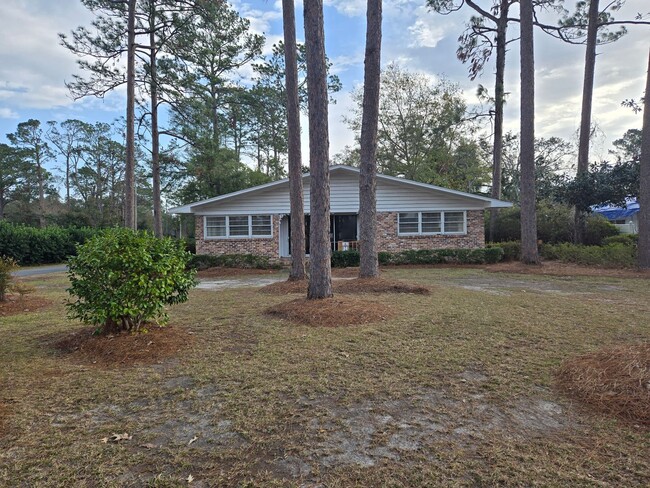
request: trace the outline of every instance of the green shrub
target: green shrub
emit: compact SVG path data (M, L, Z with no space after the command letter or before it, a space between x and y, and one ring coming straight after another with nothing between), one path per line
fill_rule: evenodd
M618 235L607 237L602 240L602 245L619 244L623 244L631 246L636 246L638 243L638 234L622 234Z
M396 253L384 252L378 253L379 265L401 265L410 264L431 265L444 263L465 264L489 264L499 262L502 258L504 253L502 249L498 247L493 248L475 249L445 249L423 250L407 250ZM359 253L356 251L337 251L332 253L332 267L347 267L359 265Z
M167 322L165 306L187 301L189 290L196 284L195 271L185 269L191 255L184 250L183 242L170 239L158 239L148 233L116 228L107 230L78 247L78 255L68 261L70 285L68 291L72 297L67 303L69 317L97 326L97 333L118 333L124 331L137 330L148 321Z
M610 222L604 217L598 214L592 214L587 217L585 224L584 244L596 246L603 244L603 240L609 237L615 236L620 234L619 230Z
M521 256L521 243L518 241L504 241L506 242L489 243L486 248L499 248L503 250L503 261L513 261L520 260Z
M628 268L636 266L636 249L632 246L619 243L610 244L605 246L594 246L578 245L567 243L552 245L543 245L540 250L541 256L546 259L551 260L557 260L562 262L604 267L613 268Z
M355 267L360 265L360 255L359 251L353 250L349 250L347 251L333 251L331 255L331 266L340 268L349 267Z
M13 258L4 256L0 256L0 302L4 301L6 297L7 292L11 286L12 282L12 272L17 268L17 264Z
M64 228L55 226L43 228L38 228L4 222L0 222L0 254L13 258L19 265L32 265L54 263L60 263L76 253L76 246L83 243L92 236L98 233L97 229L83 228Z
M241 268L248 269L276 269L281 266L279 264L271 263L268 257L249 254L225 254L223 255L192 255L188 264L188 267L199 270L203 270L215 267Z

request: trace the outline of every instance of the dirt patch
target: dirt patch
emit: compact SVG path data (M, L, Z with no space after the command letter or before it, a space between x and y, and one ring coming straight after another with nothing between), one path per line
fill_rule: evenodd
M275 317L286 319L299 324L312 326L327 327L333 327L357 325L383 321L393 315L391 308L384 304L372 301L364 300L354 297L338 297L333 298L313 300L302 298L279 304L267 309L266 313Z
M306 294L308 284L307 280L302 280L300 281L283 281L270 284L261 288L260 292L268 294L280 295L291 294Z
M261 269L239 268L226 268L216 267L203 270L197 272L197 278L204 278L227 277L234 277L258 275L272 275L277 274L281 271L277 269Z
M389 280L381 278L357 278L351 280L341 281L334 284L335 292L344 293L406 293L424 295L430 295L430 289L424 286L396 280Z
M394 399L376 398L350 404L342 404L332 398L320 397L313 399L303 399L299 402L297 416L308 415L310 411L318 413L308 424L309 436L314 440L305 450L308 458L326 468L350 465L369 467L380 465L389 460L398 461L414 451L433 458L435 451L427 448L435 444L457 446L470 450L476 449L478 442L491 439L498 435L524 440L534 437L547 438L567 429L577 427L573 414L557 403L540 398L519 398L506 405L490 400L485 395L468 393L461 398L450 397L445 391L423 389L418 395Z
M0 316L5 316L16 315L21 313L34 312L53 304L51 301L40 297L34 296L15 297L10 295L5 302L0 302Z
M192 336L183 329L175 327L162 327L154 326L143 332L135 334L124 333L119 335L99 336L93 335L94 328L86 328L51 340L54 348L66 355L76 362L103 367L126 367L137 364L152 364L177 355L180 350L188 346L192 341Z
M557 383L560 389L572 397L577 398L587 405L598 411L617 416L650 427L650 342L646 343L615 346L567 360L562 365L557 374Z

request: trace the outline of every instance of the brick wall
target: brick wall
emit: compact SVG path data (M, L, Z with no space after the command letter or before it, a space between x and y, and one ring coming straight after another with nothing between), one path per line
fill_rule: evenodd
M397 236L398 212L389 212L377 213L378 223L377 229L378 251L396 252L406 250L436 249L447 248L481 248L485 246L483 210L467 211L467 234L459 235ZM196 219L196 254L252 254L266 256L272 259L279 259L279 233L280 219L279 215L273 215L273 238L221 239L203 239L203 233L204 218L198 215Z
M390 212L377 213L378 224L377 229L378 251L396 252L406 250L438 249L445 248L480 248L485 247L483 210L467 211L467 234L457 235L400 236L398 236L398 212Z
M269 238L221 238L223 239L214 238L204 239L204 216L197 216L196 221L196 254L202 254L220 255L223 254L250 254L266 256L272 259L279 259L279 231L280 219L278 215L272 215L273 237Z

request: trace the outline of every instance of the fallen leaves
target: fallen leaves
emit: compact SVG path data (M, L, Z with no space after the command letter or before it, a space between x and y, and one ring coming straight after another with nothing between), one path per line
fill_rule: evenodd
M132 436L125 432L121 434L117 433L113 433L110 437L105 437L101 439L101 442L106 443L117 443L121 441L131 440Z

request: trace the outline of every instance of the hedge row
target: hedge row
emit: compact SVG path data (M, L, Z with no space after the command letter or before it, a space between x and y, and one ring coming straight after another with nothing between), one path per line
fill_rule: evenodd
M384 265L425 264L429 265L449 263L458 264L490 264L498 262L503 258L503 249L496 247L492 248L476 249L445 249L423 250L409 250L396 253L384 252L378 252L379 264ZM350 267L359 266L359 251L336 251L332 253L332 267Z
M253 269L272 269L279 268L280 264L271 263L268 257L261 256L250 254L226 254L222 255L193 255L189 262L188 267L199 270L203 270L214 267L244 268Z
M6 256L11 258L21 265L32 265L54 263L60 263L76 253L76 245L83 243L98 232L98 230L89 228L70 228L54 227L38 228L18 225L0 221L0 256Z
M553 245L542 245L539 252L544 259L553 260L557 260L561 262L604 267L609 268L630 268L635 267L637 263L636 254L636 246L631 245L624 243L616 243L600 246L588 246L565 243Z

